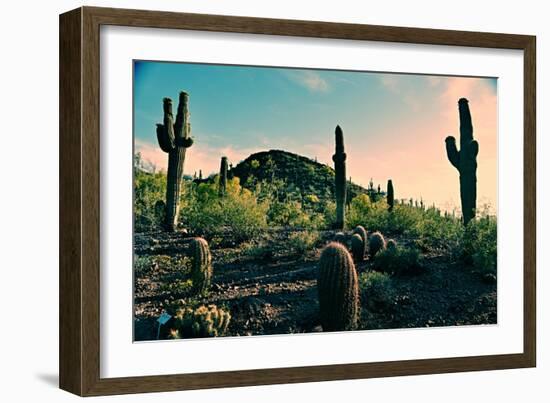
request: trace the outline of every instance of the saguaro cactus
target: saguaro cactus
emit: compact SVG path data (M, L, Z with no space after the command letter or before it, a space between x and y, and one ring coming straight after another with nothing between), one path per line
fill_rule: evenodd
M479 150L479 146L477 141L473 139L473 127L467 98L462 98L458 101L460 124L460 152L456 146L456 141L453 136L449 136L445 139L447 155L450 162L459 172L461 202L464 225L467 225L471 219L475 217L476 203L476 188L477 180L476 176L477 164L477 155Z
M394 191L393 184L391 179L389 179L387 185L387 197L388 211L392 211L394 207Z
M339 243L333 242L325 247L320 258L317 286L318 290L321 323L324 331L329 331L352 330L356 327L359 314L359 301L358 280L356 270L351 256L346 248Z
M219 176L219 196L221 197L225 195L226 191L228 167L227 157L224 156L221 158L221 162Z
M174 231L177 225L179 210L179 199L186 149L193 144L193 140L190 136L190 129L188 105L188 94L184 92L180 92L177 113L175 123L173 119L172 102L171 98L164 98L163 103L164 117L163 124L158 124L156 129L158 142L161 149L168 154L168 165L165 214L164 226L167 231Z
M344 142L342 129L338 125L335 130L335 153L332 158L334 162L335 170L335 184L336 206L336 216L335 229L343 229L345 222L346 191L346 154L344 151Z

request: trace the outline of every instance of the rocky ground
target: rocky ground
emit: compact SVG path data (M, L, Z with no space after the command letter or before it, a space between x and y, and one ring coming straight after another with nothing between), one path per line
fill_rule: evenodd
M157 318L172 302L215 304L229 309L232 317L227 336L282 334L321 331L318 315L316 280L317 261L323 244L333 235L329 232L322 233L318 246L304 253L284 247L289 231L276 230L261 235L269 241L269 247L245 247L222 241L232 237L223 237L211 241L214 272L212 290L207 298L192 299L189 294L188 272L185 268L188 237L185 233L168 234L158 232L135 235L134 290L135 340L154 340L157 336ZM366 296L362 297L361 329L412 328L496 323L496 285L494 281L488 281L461 264L450 262L447 257L433 253L423 255L423 269L421 274L391 277L391 291L386 301L374 303ZM368 261L357 266L359 273L370 270L372 263ZM398 242L405 244L412 241L398 238Z

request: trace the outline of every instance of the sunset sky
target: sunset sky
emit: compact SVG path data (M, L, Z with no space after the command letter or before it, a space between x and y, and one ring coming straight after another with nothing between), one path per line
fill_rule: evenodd
M166 169L167 155L159 149L156 138L155 124L162 122L162 97L173 98L175 113L179 91L183 90L189 93L191 132L196 141L186 156L184 172L191 175L200 169L207 175L218 170L220 157L225 155L234 165L254 152L272 149L281 149L313 158L332 166L331 156L334 152L334 128L338 124L343 128L347 157L347 173L353 181L366 187L371 178L385 190L387 179L393 179L396 198L418 198L448 210L460 205L458 173L447 160L444 140L447 135L455 135L459 144L458 98L468 97L473 121L475 139L479 142L478 169L478 207L487 202L496 210L497 202L497 79L296 69L151 62L134 62L134 124L135 150L160 169Z

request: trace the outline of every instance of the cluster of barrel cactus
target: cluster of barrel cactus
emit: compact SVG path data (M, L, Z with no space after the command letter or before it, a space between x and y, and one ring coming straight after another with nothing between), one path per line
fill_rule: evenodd
M230 313L212 304L207 306L203 305L195 309L188 307L183 308L178 311L175 317L174 324L174 328L170 331L169 338L175 339L186 338L212 337L223 336L229 325L231 317Z
M168 166L166 195L165 216L163 226L168 231L174 231L177 226L179 211L179 197L186 150L193 144L193 140L190 136L190 127L188 105L188 94L182 91L179 95L179 102L175 122L173 117L172 102L171 98L163 98L163 104L164 118L162 124L157 124L156 132L159 145L162 150L168 154Z
M191 260L191 277L193 285L193 290L195 294L204 295L208 292L211 282L213 270L212 269L212 260L210 250L207 241L202 238L195 238L190 241L189 249Z
M323 250L320 257L317 283L320 311L320 316L322 327L324 331L335 331L352 330L356 328L359 315L359 297L358 278L353 260L347 249L342 244L335 242L330 242Z

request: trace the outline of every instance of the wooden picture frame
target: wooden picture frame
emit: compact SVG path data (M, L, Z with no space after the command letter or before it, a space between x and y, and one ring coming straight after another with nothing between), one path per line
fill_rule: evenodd
M82 396L179 390L320 381L532 367L536 365L536 312L535 308L536 228L536 44L534 36L348 24L134 10L84 7L60 15L60 346L60 388ZM243 33L441 45L523 50L524 65L524 174L524 302L523 353L498 355L284 368L117 378L100 378L99 256L100 234L99 110L100 30L101 25L107 25L211 31L229 33Z

